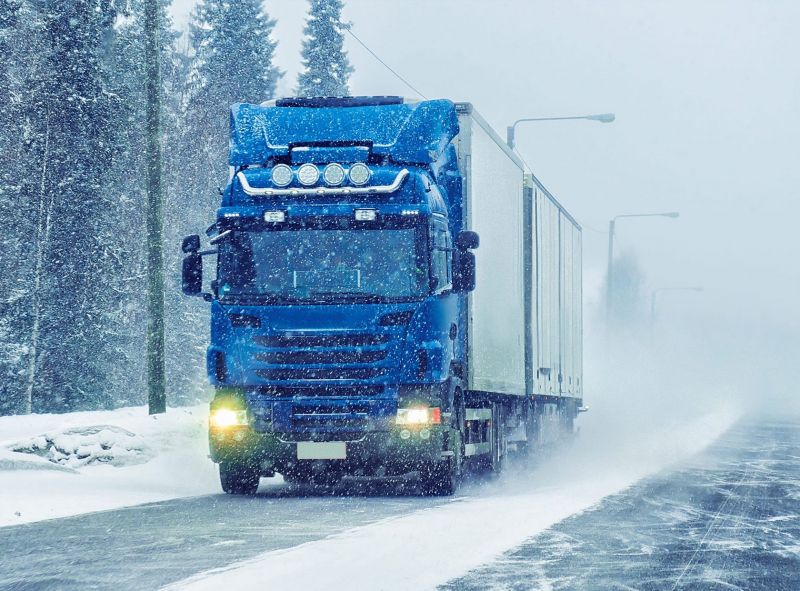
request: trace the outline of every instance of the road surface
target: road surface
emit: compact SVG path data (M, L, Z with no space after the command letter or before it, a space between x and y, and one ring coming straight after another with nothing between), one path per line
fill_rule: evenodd
M645 480L621 494L606 498L597 508L561 522L498 559L442 587L446 591L474 591L496 588L508 591L549 590L645 589L649 591L737 589L775 591L800 589L800 422L761 421L740 423L686 467Z

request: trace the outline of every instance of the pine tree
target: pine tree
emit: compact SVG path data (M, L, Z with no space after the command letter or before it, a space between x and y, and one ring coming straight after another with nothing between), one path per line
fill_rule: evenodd
M263 13L262 0L242 0L238 2L220 2L216 0L202 0L196 10L190 29L190 41L194 56L186 109L186 145L193 150L192 163L195 167L186 175L199 181L198 189L213 192L215 188L226 183L228 170L227 161L229 110L231 104L238 102L258 103L273 98L278 79L282 75L272 63L276 42L270 38L275 22ZM196 199L201 195L192 195Z
M235 102L259 103L273 98L278 80L282 74L272 63L276 43L271 37L275 22L264 13L262 0L241 0L237 2L221 2L217 0L201 0L195 10L190 27L191 58L189 80L185 95L185 110L180 125L180 138L169 156L174 176L165 180L169 186L166 209L167 247L165 252L168 288L166 301L167 323L168 395L171 401L201 391L206 386L204 349L208 339L208 304L197 298L188 298L180 295L180 237L201 231L214 222L215 209L219 202L218 188L224 186L228 179L229 108ZM207 261L207 273L213 273L214 266Z
M55 411L111 405L104 379L105 369L116 361L105 337L116 295L106 282L116 263L108 249L112 232L103 222L116 208L109 191L107 173L113 142L111 119L114 99L104 89L101 56L111 35L116 14L112 3L87 0L69 0L57 3L41 2L30 21L42 44L26 80L27 97L22 109L24 145L19 168L24 171L20 199L35 212L34 225L30 234L31 271L27 286L30 321L24 410Z
M21 2L14 0L0 0L0 110L0 217L3 221L4 231L0 241L0 292L0 415L23 411L24 375L27 349L26 326L29 319L25 304L26 253L30 227L29 213L20 201L19 164L18 160L22 143L22 126L20 120L20 103L22 92L21 77L23 73L21 54L24 24Z
M301 96L345 96L349 95L348 80L353 70L343 48L344 26L341 20L342 0L310 0L310 9L307 22L304 30L305 38L302 51L304 70L299 76L297 94Z

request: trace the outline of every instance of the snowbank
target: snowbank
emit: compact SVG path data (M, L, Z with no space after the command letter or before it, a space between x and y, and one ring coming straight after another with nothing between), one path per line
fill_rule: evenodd
M154 453L143 437L125 429L111 425L99 425L74 428L36 436L12 445L11 448L14 452L34 454L54 463L74 468L93 463L105 463L116 466L132 465L146 462L153 457Z
M220 492L215 465L207 458L207 405L172 409L163 415L148 416L146 407L132 407L109 411L0 417L0 525L11 525L187 496Z

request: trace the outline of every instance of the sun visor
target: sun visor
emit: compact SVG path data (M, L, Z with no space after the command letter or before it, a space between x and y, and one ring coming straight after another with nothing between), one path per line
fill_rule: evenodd
M458 122L454 104L450 100L365 104L363 97L354 97L360 101L348 98L334 99L309 104L278 101L277 105L234 104L231 109L230 154L229 163L233 166L263 164L270 159L288 157L292 148L307 146L312 152L314 147L349 146L365 146L373 156L387 157L395 163L428 164L437 160L458 132Z

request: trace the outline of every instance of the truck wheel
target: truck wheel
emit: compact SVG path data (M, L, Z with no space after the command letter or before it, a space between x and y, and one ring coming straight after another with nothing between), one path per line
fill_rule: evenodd
M424 470L421 476L423 493L427 495L436 496L452 496L456 491L460 481L460 472L457 466L454 458L449 458L445 461L436 463L429 466Z
M573 401L570 400L564 401L559 405L559 438L562 442L566 441L567 443L571 442L575 434L575 428L574 421L577 411L576 405Z
M220 480L223 491L228 494L247 495L253 495L257 490L259 484L260 476L256 469L233 462L221 462L219 465Z

